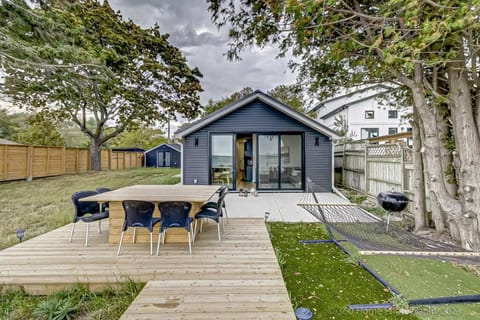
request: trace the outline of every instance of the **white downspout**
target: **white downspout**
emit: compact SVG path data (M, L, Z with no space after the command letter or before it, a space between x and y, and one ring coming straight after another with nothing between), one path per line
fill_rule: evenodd
M183 149L184 145L184 141L186 140L182 140L182 143L180 144L181 148L181 178L180 184L183 185L183 177L184 161L184 147Z

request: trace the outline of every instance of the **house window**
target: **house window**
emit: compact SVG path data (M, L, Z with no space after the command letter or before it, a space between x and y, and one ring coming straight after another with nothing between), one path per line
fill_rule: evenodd
M374 119L374 111L372 110L366 110L365 113L365 119Z
M361 139L370 138L378 137L379 135L379 129L377 128L362 128L361 131Z
M397 119L398 117L398 111L396 110L389 110L388 113L388 119Z
M396 134L398 133L398 129L396 128L388 128L388 134L391 135Z
M412 132L412 128L411 127L407 127L407 132Z

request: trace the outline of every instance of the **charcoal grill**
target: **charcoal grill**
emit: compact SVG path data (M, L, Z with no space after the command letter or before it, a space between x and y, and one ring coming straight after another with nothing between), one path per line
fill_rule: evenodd
M377 201L380 206L387 211L387 222L386 231L388 232L389 227L390 219L392 212L400 212L404 210L407 206L409 201L410 201L408 197L402 193L398 192L380 192L377 196Z

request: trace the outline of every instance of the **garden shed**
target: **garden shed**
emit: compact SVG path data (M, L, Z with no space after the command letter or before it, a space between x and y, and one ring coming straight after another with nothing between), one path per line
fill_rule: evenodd
M145 167L181 167L181 146L176 144L168 143L164 143L147 150L144 154Z
M266 94L260 91L256 91L176 132L176 137L182 140L182 184L224 184L235 190L255 188L260 191L305 191L308 177L312 180L320 191L332 191L333 139L338 138L334 131Z

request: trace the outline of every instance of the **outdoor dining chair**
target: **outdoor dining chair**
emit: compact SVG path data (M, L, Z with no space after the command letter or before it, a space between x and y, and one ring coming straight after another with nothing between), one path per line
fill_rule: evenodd
M200 219L200 232L202 232L203 226L203 219L209 219L214 221L217 223L218 241L221 242L221 234L220 227L222 216L222 211L224 199L224 197L219 197L217 202L216 209L210 208L201 209L195 216L195 225ZM196 230L196 226L193 228Z
M221 217L223 218L223 212L225 212L225 216L228 223L228 213L226 207L225 200L224 200L226 196L229 192L229 188L226 186L221 186L218 191L218 199L223 198L222 207L223 211L222 209ZM211 201L204 203L199 210L210 209L216 210L217 208L218 201ZM223 224L223 219L222 222Z
M97 193L102 193L112 191L112 189L107 188L103 187L100 187L96 188ZM107 211L109 210L109 206L108 202L102 204L103 211Z
M109 212L107 211L101 210L101 208L97 202L93 201L80 202L79 200L86 197L91 196L98 194L96 191L80 191L72 194L71 199L73 203L74 207L74 212L73 223L70 238L70 242L72 242L76 224L78 221L82 221L86 223L86 227L85 246L88 247L89 225L90 222L99 221L98 230L101 234L101 220L109 217Z
M166 232L168 228L184 228L187 232L188 236L189 252L190 255L192 251L191 247L194 235L191 226L193 219L189 215L191 208L191 203L187 202L167 201L169 202L162 202L158 203L158 207L160 212L160 231L159 238L157 244L157 250L156 254L159 255L160 244L160 240L164 243Z
M129 227L133 227L133 243L135 243L136 237L136 228L140 227L148 229L150 233L150 255L154 254L153 253L153 229L154 225L160 222L160 218L153 217L155 207L154 203L150 202L143 201L129 200L124 200L122 204L124 211L125 216L119 245L117 252L117 256L120 255L122 245L125 232Z

